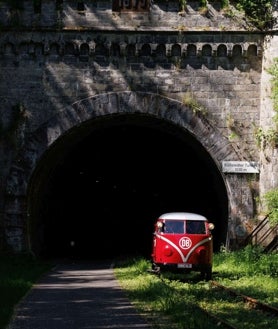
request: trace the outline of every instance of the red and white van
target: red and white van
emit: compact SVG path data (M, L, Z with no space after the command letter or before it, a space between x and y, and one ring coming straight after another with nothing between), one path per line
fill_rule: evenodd
M165 270L177 272L183 272L187 273L193 271L199 271L201 274L203 279L210 280L212 276L213 240L211 231L215 226L205 217L198 214L187 212L172 212L163 214L156 220L153 240L152 255L152 267L153 271L158 272Z

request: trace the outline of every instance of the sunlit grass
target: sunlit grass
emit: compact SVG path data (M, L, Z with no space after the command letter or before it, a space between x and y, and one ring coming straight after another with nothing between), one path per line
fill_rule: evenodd
M260 248L248 246L246 248L235 252L231 252L217 253L214 257L214 266L213 264L214 279L226 286L230 287L245 295L250 295L254 298L260 300L261 302L269 304L278 308L278 253L270 253L272 254L263 253Z
M221 328L221 323L210 319L202 309L228 321L237 328L262 329L277 329L277 318L256 311L240 299L235 299L220 289L213 286L210 282L200 281L200 275L195 273L179 275L168 273L163 273L159 276L150 273L151 263L145 259L134 259L131 265L119 264L115 269L115 273L120 283L136 307L148 318L154 323L155 328L202 329ZM278 279L277 266L278 254L265 254L260 249L249 246L241 250L233 252L219 252L214 255L213 272L213 279L243 294L248 295L270 305L277 306Z

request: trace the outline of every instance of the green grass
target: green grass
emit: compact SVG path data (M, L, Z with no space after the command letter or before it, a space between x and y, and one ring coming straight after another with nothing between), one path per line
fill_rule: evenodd
M135 259L124 264L119 264L115 269L115 273L121 285L126 291L129 298L140 311L156 328L199 329L222 328L221 324L214 320L211 320L203 310L210 312L229 322L237 328L247 329L277 329L277 317L272 317L263 313L259 313L245 304L239 299L235 300L220 289L213 286L210 282L200 281L199 273L181 274L162 273L160 277L150 273L151 263L145 259ZM278 254L265 254L258 248L248 247L236 252L219 252L214 255L213 272L213 280L217 281L226 286L278 308Z
M26 294L41 275L51 268L51 264L38 261L27 255L0 255L0 327L1 329L6 327L13 313L14 308L21 298Z

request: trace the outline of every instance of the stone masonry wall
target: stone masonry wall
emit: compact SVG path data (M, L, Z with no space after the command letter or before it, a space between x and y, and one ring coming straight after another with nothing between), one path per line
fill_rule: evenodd
M78 10L77 1L58 1L42 0L41 12L35 12L32 1L22 1L23 10L12 9L4 2L0 2L0 18L2 25L0 32L0 93L1 97L0 112L1 135L0 150L0 223L3 223L3 197L10 168L18 151L29 135L66 107L80 100L96 95L112 92L135 91L159 94L181 102L195 101L198 105L198 110L223 136L229 140L240 160L259 161L260 157L254 136L254 128L260 124L262 57L264 34L258 31L247 31L246 21L232 20L215 5L210 5L205 13L200 12L196 1L188 2L185 12L179 13L178 1L150 1L148 11L114 11L112 1L84 1L82 10Z

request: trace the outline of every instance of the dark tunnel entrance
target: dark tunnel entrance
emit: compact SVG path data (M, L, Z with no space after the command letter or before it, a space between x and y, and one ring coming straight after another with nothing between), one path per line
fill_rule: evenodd
M42 160L33 177L29 195L30 231L31 247L38 256L49 258L108 259L129 255L141 255L150 259L153 227L156 217L165 212L176 211L196 212L206 216L215 224L214 237L214 249L218 250L221 244L225 244L227 229L228 205L227 194L223 180L217 168L209 155L191 134L181 128L160 120L132 114L132 116L116 116L109 119L98 119L73 130L69 136L62 136Z

